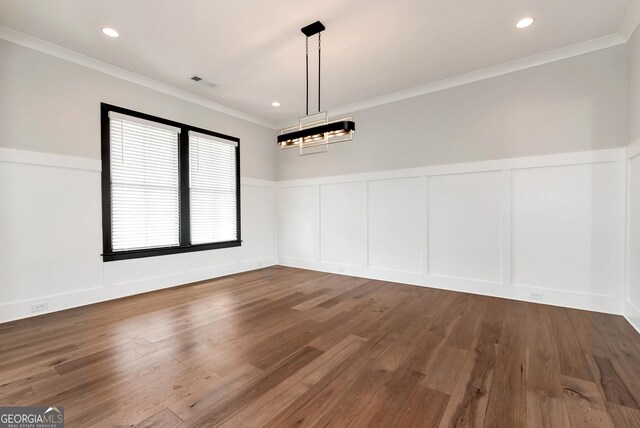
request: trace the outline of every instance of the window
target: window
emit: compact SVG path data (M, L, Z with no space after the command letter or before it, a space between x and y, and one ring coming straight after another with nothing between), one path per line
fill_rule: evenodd
M236 198L237 186L235 174L236 167L235 144L209 136L189 131L190 177L191 242L195 244L230 241L235 239L237 233L235 220L236 216Z
M125 251L138 249L179 246L179 139L180 129L163 127L153 122L137 120L136 118L110 112L109 117L110 127L111 207L112 251Z
M239 139L225 135L102 103L102 181L104 260L109 261L229 247L240 245L239 165Z

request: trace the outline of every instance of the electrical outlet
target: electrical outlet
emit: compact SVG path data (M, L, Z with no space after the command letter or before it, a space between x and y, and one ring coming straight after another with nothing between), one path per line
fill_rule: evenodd
M37 312L42 311L48 309L48 303L46 302L41 302L43 303L33 304L32 307L32 312Z
M537 300L543 300L543 293L541 292L530 292L530 299Z

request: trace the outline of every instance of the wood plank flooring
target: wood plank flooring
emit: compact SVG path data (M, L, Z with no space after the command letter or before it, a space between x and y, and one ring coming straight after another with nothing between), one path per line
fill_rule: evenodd
M191 285L169 289L0 325L0 406L21 405L64 406L67 426L246 427L330 426L335 427L640 427L640 336L622 317L283 267L273 267Z

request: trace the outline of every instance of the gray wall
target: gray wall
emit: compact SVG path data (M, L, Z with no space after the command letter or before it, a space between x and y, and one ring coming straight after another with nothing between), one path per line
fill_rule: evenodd
M640 265L638 261L640 257L640 154L638 154L640 145L640 31L636 30L628 43L630 84L629 97L629 141L631 145L628 150L629 156L628 167L628 198L627 203L628 207L627 230L627 280L625 314L628 320L640 331Z
M628 141L628 90L629 74L627 45L611 48L450 89L363 110L353 113L357 129L353 142L331 146L328 154L300 157L295 149L281 151L278 156L278 176L279 180L324 176L526 156L591 150L625 146Z
M640 31L636 30L634 34L627 45L629 53L629 80L630 84L629 89L629 106L630 104L629 117L630 129L629 142L634 142L640 140Z
M276 178L276 153L274 141L274 130L223 114L212 110L94 70L5 41L0 39L0 128L2 132L0 147L100 159L100 102L106 102L150 114L239 137L241 141L241 174L245 177L272 180Z
M494 159L619 147L640 138L640 120L633 120L640 112L640 66L640 44L637 33L629 44L612 48L438 92L355 112L357 131L353 142L335 145L325 155L299 157L295 149L280 151L274 149L275 131L39 52L0 39L0 128L4 131L0 146L99 159L99 105L102 101L237 136L242 140L242 176L266 179L291 179ZM628 126L628 108L630 104L632 121ZM636 97L629 97L629 80L632 94ZM632 53L629 67L628 50Z

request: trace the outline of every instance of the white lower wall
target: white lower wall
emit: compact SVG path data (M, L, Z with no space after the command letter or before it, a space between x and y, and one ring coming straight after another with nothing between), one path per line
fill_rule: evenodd
M624 298L625 186L625 149L607 150L471 163L279 182L279 214L280 264L365 277L612 313L622 313Z
M624 289L625 195L628 190L628 260L640 258L640 214L640 190L640 157L621 149L462 164L280 182L242 179L242 247L106 263L101 258L100 163L95 160L6 149L0 150L0 322L32 316L32 305L47 302L49 312L276 264L292 266L419 285L613 313L624 313L637 328L640 324L640 264L628 262L626 294ZM542 293L542 300L532 298L532 293Z
M439 175L428 177L428 186L426 196L428 204L428 209L426 218L428 234L427 244L428 272L431 276L475 280L498 284L502 282L502 220L503 214L502 175L500 171L488 171Z
M0 322L7 321L158 289L276 264L277 190L275 182L241 178L242 234L242 247L103 263L101 255L102 250L100 161L88 159L0 148L0 298ZM47 302L47 311L32 313L32 305Z
M626 285L624 314L631 324L640 332L640 141L631 145L627 149L627 229L627 280Z

